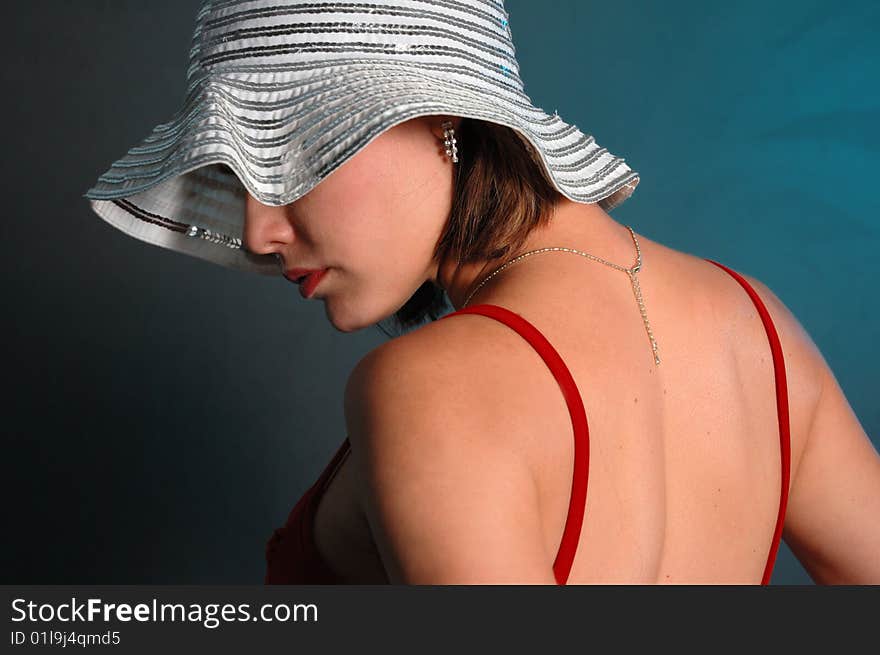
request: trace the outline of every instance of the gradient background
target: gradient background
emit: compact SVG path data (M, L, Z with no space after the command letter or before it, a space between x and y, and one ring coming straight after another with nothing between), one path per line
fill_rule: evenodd
M289 282L236 272L137 241L99 220L81 196L112 163L173 113L181 99L197 0L12 3L8 8L2 56L5 211L0 242L4 281L4 478L7 484L2 583L198 584L263 582L265 542L345 437L341 397L349 370L362 355L386 339L377 328L346 335L332 329L319 302L304 302ZM880 145L880 85L878 81L880 5L872 1L608 2L507 0L525 90L537 105L582 128L641 174L640 188L613 216L663 244L724 263L765 281L791 309L819 345L867 432L880 440L878 306L873 302L880 215L876 183ZM811 583L783 542L774 573L774 584Z

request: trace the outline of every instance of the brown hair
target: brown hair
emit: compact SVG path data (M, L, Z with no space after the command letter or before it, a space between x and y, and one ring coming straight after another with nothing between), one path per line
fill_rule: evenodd
M553 207L562 195L545 177L530 146L509 127L486 121L464 117L456 131L457 140L462 144L456 169L452 207L448 221L434 251L435 262L452 257L462 263L495 259L520 249L531 232L549 222ZM421 324L427 319L436 320L451 308L444 290L428 279L391 318L398 333ZM378 327L388 335L393 336L379 323Z

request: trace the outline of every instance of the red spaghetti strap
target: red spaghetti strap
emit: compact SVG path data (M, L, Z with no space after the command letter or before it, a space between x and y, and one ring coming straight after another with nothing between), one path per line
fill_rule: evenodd
M465 308L443 316L441 320L459 314L479 314L500 321L520 334L538 353L547 365L561 388L570 414L574 433L574 467L569 507L562 538L553 566L557 584L566 584L577 548L585 511L589 468L589 433L585 408L575 382L560 355L544 336L530 323L518 314L497 305L481 304Z
M769 584L781 540L788 497L790 476L790 432L787 384L783 353L776 329L764 304L752 286L740 274L724 265L710 259L705 260L728 272L746 290L760 314L770 344L774 364L782 469L781 497L775 531L761 584L765 585Z

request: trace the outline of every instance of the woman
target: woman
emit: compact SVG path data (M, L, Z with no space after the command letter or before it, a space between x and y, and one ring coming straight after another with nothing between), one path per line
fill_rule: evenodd
M206 3L197 20L185 107L100 179L88 195L99 215L133 236L232 267L289 277L306 297L322 301L331 325L348 333L395 316L402 327L420 326L368 353L351 372L343 399L348 435L327 467L267 543L267 583L768 583L782 536L818 583L880 582L880 460L814 343L783 304L760 281L715 262L670 249L615 221L608 213L631 195L640 179L625 163L573 127L531 106L518 76L507 16L500 2L338 4L321 8L309 3ZM422 318L439 318L447 296L455 312L421 326Z

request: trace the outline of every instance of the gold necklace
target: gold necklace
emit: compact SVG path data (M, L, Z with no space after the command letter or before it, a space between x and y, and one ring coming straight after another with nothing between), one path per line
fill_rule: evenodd
M549 247L538 249L524 253L507 262L489 275L469 294L462 307L466 307L478 290L491 279L511 265L529 256L543 252L556 251L571 252L604 264L624 272L629 276L640 311L651 345L655 364L659 366L660 360L658 353L658 347L649 324L637 275L641 268L642 264L641 252L637 238L632 228L627 225L635 245L637 254L636 264L629 268L624 267L587 253L572 248L560 247Z

